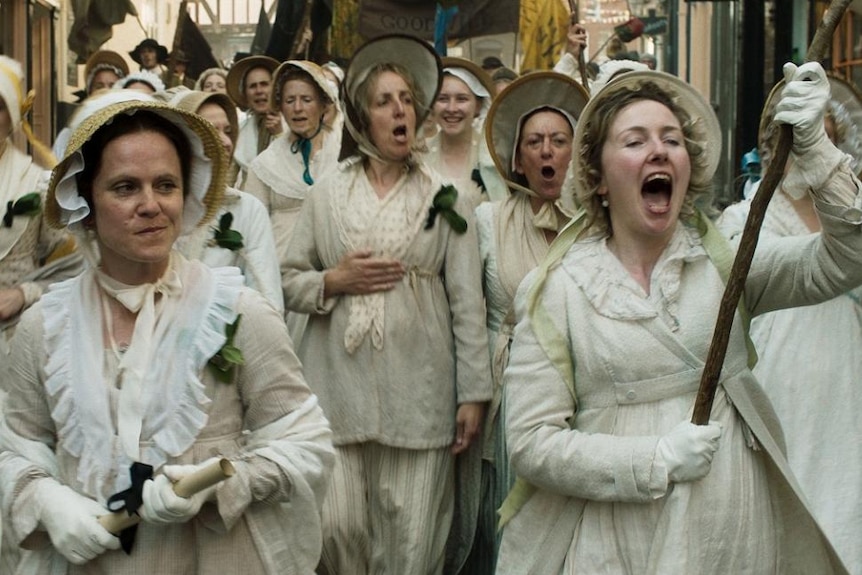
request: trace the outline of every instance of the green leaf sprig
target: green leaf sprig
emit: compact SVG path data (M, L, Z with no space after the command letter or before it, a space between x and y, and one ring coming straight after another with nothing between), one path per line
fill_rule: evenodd
M212 241L218 246L232 251L236 251L244 247L243 238L241 233L231 228L233 220L233 216L231 212L227 212L220 217L218 228L214 228L214 236Z
M8 201L6 212L3 217L3 223L5 227L11 227L15 216L34 216L40 214L41 204L41 197L39 193L33 192L20 197L17 201Z
M451 185L443 185L434 197L429 212L428 218L426 222L425 229L431 229L438 214L445 219L456 233L463 234L467 231L467 221L457 213L454 208L458 195L456 188Z
M233 344L234 339L241 317L241 313L233 323L225 326L226 341L218 353L209 360L208 364L217 380L223 383L230 383L233 379L235 368L244 364L245 360L241 350Z

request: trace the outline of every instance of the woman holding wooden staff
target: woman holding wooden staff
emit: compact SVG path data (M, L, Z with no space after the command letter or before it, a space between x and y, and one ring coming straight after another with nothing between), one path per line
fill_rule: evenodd
M226 156L214 128L201 117L142 96L113 93L93 102L72 136L65 158L55 169L49 186L46 217L53 226L69 228L86 248L92 267L82 275L55 286L23 316L13 346L4 424L0 430L0 468L3 514L11 519L12 532L4 534L26 550L16 573L268 573L311 573L320 553L319 506L333 460L329 426L303 377L280 314L255 291L245 287L237 268L209 268L172 250L179 233L211 219L224 195ZM185 498L177 494L173 482L199 474L215 457L230 459L234 476ZM118 540L96 519L109 514L107 508L141 516L135 534L124 530Z
M575 129L575 190L585 213L560 235L544 263L523 282L516 300L518 322L505 377L506 427L511 464L519 480L502 509L504 529L497 573L599 573L675 574L690 573L847 573L806 506L784 456L782 429L750 370L744 315L824 301L862 282L861 188L846 159L824 136L822 112L830 92L823 69L815 63L787 67L787 84L775 120L793 126L796 166L818 166L787 175L804 181L823 223L823 235L761 242L745 286L745 304L737 315L709 425L695 426L689 422L733 251L698 208L710 199L710 184L720 153L721 131L709 103L687 83L661 72L629 72L615 79L589 101Z

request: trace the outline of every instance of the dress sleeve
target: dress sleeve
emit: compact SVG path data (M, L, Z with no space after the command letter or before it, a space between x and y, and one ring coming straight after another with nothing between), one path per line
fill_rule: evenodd
M328 195L322 190L317 190L304 201L291 238L290 249L285 260L282 264L281 275L286 308L291 311L319 315L330 313L340 299L336 296L324 299L324 277L326 270L321 260L318 242L322 241L327 225L332 225L331 216L326 206Z
M44 363L41 322L41 306L36 306L23 314L12 342L8 365L0 369L9 369L0 379L5 397L3 405L3 417L0 423L0 480L3 484L2 515L10 520L11 531L3 535L18 545L26 539L38 548L40 538L28 537L37 530L39 519L32 496L33 490L28 488L34 480L58 475L56 459L54 453L56 432L43 386L43 372L41 368ZM41 543L48 544L47 535L42 532Z
M217 518L221 528L230 529L252 503L276 504L289 502L298 497L311 498L319 509L334 458L329 424L304 379L301 366L279 313L263 302L259 293L248 291L243 294L240 306L244 319L237 332L237 346L242 349L245 361L237 380L244 409L244 428L248 433L246 449L235 462L236 474L217 490L218 518L203 511L202 520L211 527Z
M245 205L249 213L248 218L250 224L246 232L248 237L245 243L244 256L251 271L250 275L254 283L253 287L265 296L279 312L283 312L284 306L278 257L276 247L269 216L264 205L257 198L245 193L241 200Z
M815 304L833 298L862 284L862 197L859 192L862 186L847 164L843 164L819 190L811 193L821 226L821 233L806 236L775 238L761 238L754 256L746 283L746 302L753 315L790 307Z
M504 376L504 389L506 409L505 431L511 465L516 475L539 488L564 495L602 501L647 502L666 494L668 483L666 469L655 455L658 436L639 436L623 437L597 433L585 433L569 425L576 415L576 403L561 374L549 359L535 335L534 327L525 312L525 300L535 274L531 274L522 284L516 297L517 324L511 349L509 363ZM565 344L572 350L566 318L565 274L559 271L548 278L541 305L555 312L550 316L557 324L557 331L569 340Z
M490 360L487 343L488 339L485 323L484 305L481 286L482 264L480 260L476 222L471 212L464 216L468 223L466 232L458 235L449 226L440 226L448 235L444 266L444 285L448 297L455 348L457 403L489 401L493 395L490 374Z

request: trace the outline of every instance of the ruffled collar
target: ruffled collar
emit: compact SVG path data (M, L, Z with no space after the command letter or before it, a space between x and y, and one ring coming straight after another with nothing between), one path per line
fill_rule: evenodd
M78 459L77 478L86 494L100 499L129 486L128 468L135 459L158 468L167 460L186 451L206 424L210 402L202 377L207 363L226 341L225 326L236 319L236 305L244 281L237 268L210 269L197 262L189 262L175 252L170 269L183 288L163 291L152 324L152 345L147 350L135 350L133 345L127 353L142 353L148 356L138 363L145 366L138 386L127 385L121 369L114 382L103 342L104 315L102 304L105 294L92 269L76 278L55 285L42 299L47 358L45 387L53 402L52 417L55 421L59 447ZM141 413L140 427L136 429L139 449L130 448L113 418L112 397L117 394L117 412L122 418L124 407L133 406ZM136 397L123 397L133 392Z
M321 136L323 140L320 149L309 156L307 168L301 153L292 150L293 144L289 136L279 137L251 162L250 168L259 179L275 193L289 198L304 199L310 186L303 177L306 169L313 180L317 180L337 165L337 160L340 147L340 138L329 127L324 127Z
M652 318L666 314L672 328L678 325L678 303L682 271L685 263L708 257L699 234L697 230L680 222L669 243L653 270L651 295L647 295L641 287L630 275L608 247L606 238L578 242L574 244L562 262L562 266L583 292L590 303L599 314L612 319L627 320L639 320Z

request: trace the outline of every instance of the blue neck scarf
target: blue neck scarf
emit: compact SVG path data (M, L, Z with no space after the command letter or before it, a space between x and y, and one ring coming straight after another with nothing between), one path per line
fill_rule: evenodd
M312 185L314 181L310 173L309 164L312 148L312 141L321 131L323 124L323 116L321 118L316 131L308 139L300 136L291 144L290 149L293 154L301 153L304 167L303 176L303 180L307 185Z

